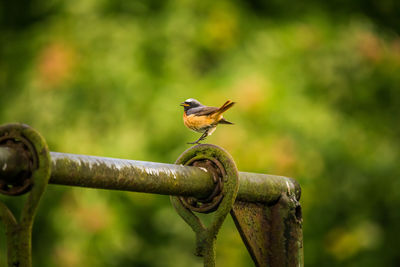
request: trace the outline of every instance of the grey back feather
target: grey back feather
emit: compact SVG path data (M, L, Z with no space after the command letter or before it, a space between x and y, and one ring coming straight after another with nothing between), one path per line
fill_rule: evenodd
M187 111L187 115L189 115L193 114L197 116L201 116L208 115L214 112L219 109L217 107L213 107L205 106L202 105L202 106L191 108Z

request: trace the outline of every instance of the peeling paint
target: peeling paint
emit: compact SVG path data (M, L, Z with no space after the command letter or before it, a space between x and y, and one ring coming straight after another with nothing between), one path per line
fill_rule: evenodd
M197 167L200 169L206 172L208 172L208 170L206 168L202 167Z
M172 174L174 179L176 180L177 176L176 171L174 170L169 170Z

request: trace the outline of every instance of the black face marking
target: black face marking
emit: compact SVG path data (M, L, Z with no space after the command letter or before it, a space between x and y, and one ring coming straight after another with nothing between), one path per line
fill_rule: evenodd
M194 108L198 107L203 106L198 100L190 98L191 99L187 99L183 104L185 104L184 107L184 111L186 112L191 109Z

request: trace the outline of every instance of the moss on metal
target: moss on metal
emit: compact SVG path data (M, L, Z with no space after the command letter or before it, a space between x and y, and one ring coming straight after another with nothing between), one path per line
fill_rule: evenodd
M7 239L8 261L8 266L31 267L31 236L33 223L40 199L44 192L50 176L50 157L47 145L43 137L38 132L26 125L20 124L9 124L0 127L0 137L7 136L10 140L14 138L17 140L23 139L29 143L30 153L36 157L36 165L31 171L31 175L30 179L34 182L18 221L7 206L0 202L0 220L5 224Z
M51 152L52 164L52 176L49 183L58 184L107 189L120 190L161 194L206 197L212 190L214 185L212 179L207 171L194 167L187 167L180 165L130 160L90 156Z
M264 174L244 172L239 172L239 190L237 198L243 200L252 202L256 202L273 203L278 200L283 192L290 194L294 194L299 201L301 194L301 190L299 185L296 180L287 177L281 176Z
M209 196L214 189L212 174L201 168L171 164L149 162L70 154L66 153L50 152L52 173L49 183L54 184L130 191L185 196L191 196L202 198ZM286 177L254 173L239 172L239 188L237 199L250 202L258 202L271 203L276 202L282 192L295 193L297 199L300 199L300 187L295 180ZM3 147L0 151L0 178L19 179L19 174L26 169L27 164L23 154L15 148ZM203 158L212 158L212 153L208 155L204 154Z
M215 245L218 232L227 215L231 209L236 197L238 189L238 170L231 156L226 151L219 147L213 145L201 144L188 149L177 159L176 164L190 164L197 160L201 160L213 158L219 161L222 165L226 174L223 178L223 182L224 182L222 190L223 198L214 214L211 224L207 228L201 221L189 208L182 204L180 198L176 197L171 197L171 201L177 212L190 226L196 235L196 255L203 257L204 261L204 266L209 267L215 266L215 260L216 256Z
M9 266L31 266L31 233L34 216L41 196L48 182L51 168L52 172L50 183L56 184L163 194L181 196L171 198L172 203L180 215L192 228L196 234L196 255L204 257L204 266L215 266L215 242L219 230L234 202L234 207L231 213L244 242L257 266L303 266L303 251L301 209L298 202L301 193L299 184L294 179L278 176L243 172L239 173L233 160L225 150L213 145L198 145L187 150L179 157L175 164L168 164L49 152L44 139L30 127L20 124L9 124L0 128L0 192L11 195L19 195L32 188L19 221L15 217L5 205L0 202L0 219L6 227ZM204 225L192 211L213 212L213 222L208 226ZM185 202L184 196L193 201ZM196 208L196 200L200 207Z
M231 214L242 238L257 267L293 267L304 266L303 259L303 245L301 208L295 194L288 194L284 192L275 204L257 203L252 203L236 201L232 210Z

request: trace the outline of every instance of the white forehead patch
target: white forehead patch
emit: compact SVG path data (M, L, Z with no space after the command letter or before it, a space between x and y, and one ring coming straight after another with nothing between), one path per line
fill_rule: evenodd
M188 98L190 99L188 99L184 101L189 103L192 102L196 102L196 100L192 98Z

